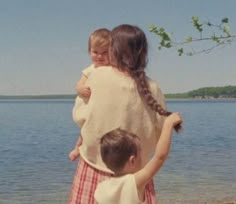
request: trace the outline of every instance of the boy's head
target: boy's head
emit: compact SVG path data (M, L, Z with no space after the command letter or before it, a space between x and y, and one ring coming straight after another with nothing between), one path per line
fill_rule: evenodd
M100 142L101 146L101 156L103 161L109 169L111 169L116 175L129 173L133 173L140 169L141 165L140 146L140 141L138 137L136 135L126 131L119 128L106 133L103 137L102 137Z
M96 68L96 66L108 65L109 63L108 51L110 42L110 33L111 33L108 29L104 28L100 28L92 32L89 37L88 48L90 55L92 61Z

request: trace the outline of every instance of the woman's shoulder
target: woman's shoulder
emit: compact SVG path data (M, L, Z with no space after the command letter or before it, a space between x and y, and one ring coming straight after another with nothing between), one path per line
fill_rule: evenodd
M101 66L94 69L96 70L93 71L88 79L88 82L91 86L91 83L99 84L100 87L104 85L105 86L107 86L107 84L113 84L117 81L118 81L116 74L114 72L112 67L110 66Z
M150 77L146 77L146 79L149 85L151 90L155 90L159 89L159 83L155 80L151 79Z

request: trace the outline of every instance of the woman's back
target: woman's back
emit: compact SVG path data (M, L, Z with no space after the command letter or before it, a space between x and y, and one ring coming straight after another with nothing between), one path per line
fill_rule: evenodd
M87 84L90 88L92 93L88 102L80 104L80 106L74 108L74 119L81 122L82 120L81 134L83 138L83 143L80 149L81 156L90 164L101 170L109 171L102 162L100 155L100 149L99 140L104 134L111 130L119 127L134 133L140 137L143 151L142 154L143 162L145 163L148 156L160 134L160 129L162 126L163 118L149 107L140 96L137 90L135 82L132 78L111 67L100 67L92 73L87 81ZM149 79L147 79L151 91L156 100L165 108L164 98L159 88L155 82Z

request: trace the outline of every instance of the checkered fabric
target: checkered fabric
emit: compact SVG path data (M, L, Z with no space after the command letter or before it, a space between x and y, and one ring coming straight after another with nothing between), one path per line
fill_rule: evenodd
M94 194L96 187L97 184L102 181L112 176L111 174L98 170L87 164L84 160L80 158L77 167L72 184L69 197L68 204L96 204L96 202L94 198ZM154 186L153 181L146 186L145 192L146 200L146 204L156 204L156 200Z

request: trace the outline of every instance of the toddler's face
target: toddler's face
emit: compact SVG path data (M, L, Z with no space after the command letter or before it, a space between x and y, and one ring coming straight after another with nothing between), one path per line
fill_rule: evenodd
M96 66L94 67L99 66L107 65L109 64L108 51L108 46L104 46L106 47L91 47L90 54L91 59L93 63Z

